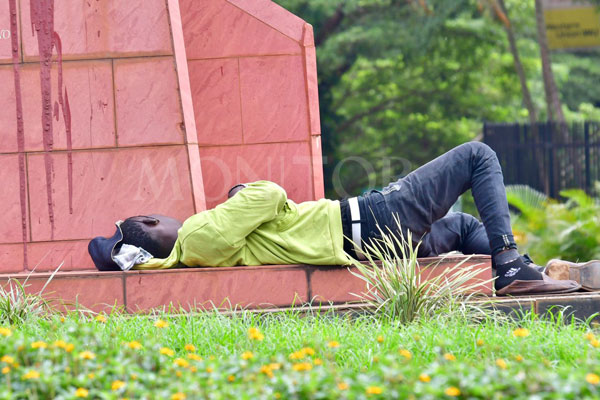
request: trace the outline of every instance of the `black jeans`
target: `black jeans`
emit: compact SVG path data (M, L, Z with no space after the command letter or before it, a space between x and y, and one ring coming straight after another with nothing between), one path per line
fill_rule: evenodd
M455 249L466 254L495 254L505 248L516 248L511 228L508 207L501 168L495 153L485 144L478 142L469 142L453 149L414 171L405 177L387 186L381 191L374 191L359 197L362 239L366 242L381 236L377 225L387 232L388 228L397 233L398 228L394 216L399 219L403 233L412 232L414 242L422 241L418 254L420 257L435 256ZM463 213L447 213L460 195L471 188L473 196L483 224L473 217ZM348 231L348 216L343 214L345 232ZM342 212L347 213L347 205L342 202Z

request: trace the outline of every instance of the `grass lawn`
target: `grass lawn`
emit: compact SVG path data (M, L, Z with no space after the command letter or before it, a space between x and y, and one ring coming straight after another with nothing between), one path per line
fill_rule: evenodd
M533 398L599 398L600 347L592 332L585 324L562 324L526 315L520 322L511 321L474 323L458 317L419 322L404 326L367 316L352 318L330 314L301 317L292 313L260 316L249 313L231 317L216 314L136 316L102 315L95 318L72 315L30 320L20 327L0 328L0 399L85 398L227 399L350 398Z

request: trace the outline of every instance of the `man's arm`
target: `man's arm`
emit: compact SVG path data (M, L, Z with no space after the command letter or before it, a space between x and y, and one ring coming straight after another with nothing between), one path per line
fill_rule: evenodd
M261 225L276 218L283 208L287 200L287 195L284 189L272 182L266 181L258 181L248 184L225 202L219 205L212 210L208 211L208 218L212 224L219 233L230 245L234 245L243 239Z

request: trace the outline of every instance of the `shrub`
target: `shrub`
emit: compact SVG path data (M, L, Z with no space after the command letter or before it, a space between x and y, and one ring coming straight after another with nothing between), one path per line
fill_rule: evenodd
M402 233L396 234L389 230L385 232L379 227L381 238L367 245L365 253L366 263L353 262L358 272L350 271L366 283L367 288L366 292L355 295L375 308L381 314L402 323L408 323L421 318L427 318L455 313L466 313L472 315L484 315L493 311L468 302L480 286L487 283L476 277L479 273L477 265L465 266L468 258L449 268L443 274L430 278L431 269L438 264L421 266L417 258L419 244L412 246L412 237L409 231L406 240ZM399 221L395 220L399 227Z
M600 200L587 195L583 190L576 189L560 191L560 195L565 198L566 202L561 202L548 198L543 194L523 185L507 186L507 197L509 204L518 210L518 214L513 215L513 231L519 246L529 252L535 261L539 263L545 263L552 258L559 258L572 261L581 261L600 258Z

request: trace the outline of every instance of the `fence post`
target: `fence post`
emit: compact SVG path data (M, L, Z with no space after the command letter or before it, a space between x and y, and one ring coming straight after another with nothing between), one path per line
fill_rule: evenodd
M546 145L548 150L549 170L549 191L548 195L553 198L557 197L554 191L555 189L554 159L553 136L552 122L547 120L546 124L545 147Z
M589 194L591 190L591 176L590 155L589 122L585 120L584 125L584 130L585 152L585 178L586 192Z

